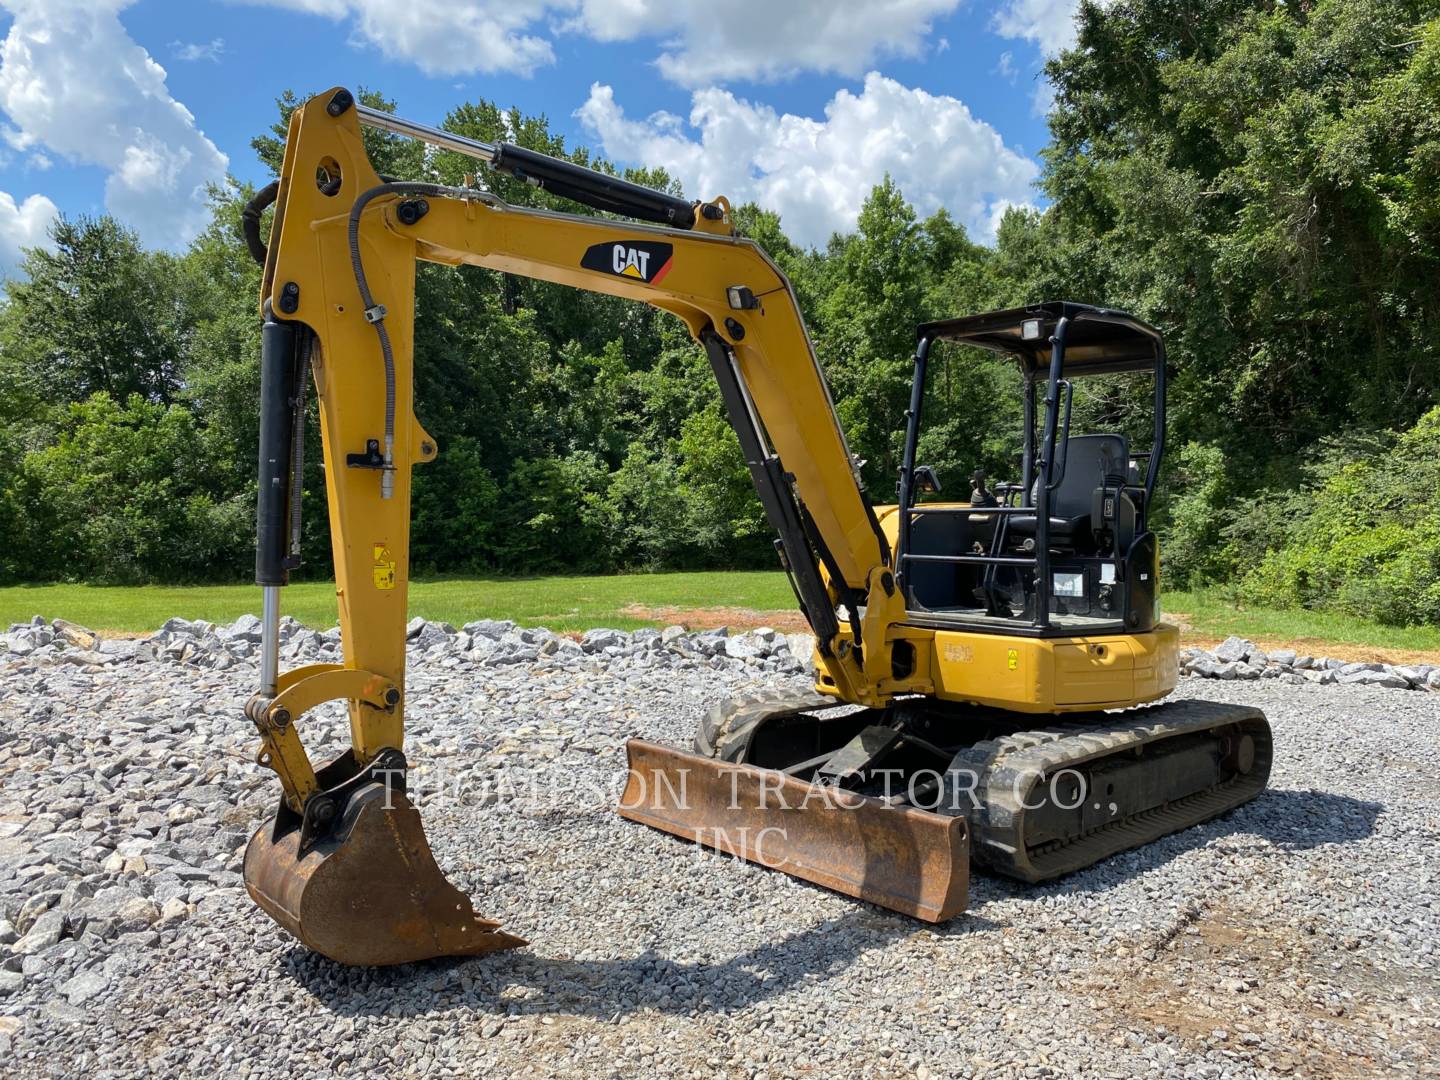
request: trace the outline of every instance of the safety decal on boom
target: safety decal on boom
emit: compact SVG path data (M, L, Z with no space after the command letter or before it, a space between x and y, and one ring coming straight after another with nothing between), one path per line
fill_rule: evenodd
M639 240L596 244L588 248L581 262L582 268L618 276L633 278L648 284L658 284L670 270L673 263L673 244Z
M376 589L385 591L392 590L396 587L396 562L387 544L381 543L376 543L372 545L373 555L373 582Z

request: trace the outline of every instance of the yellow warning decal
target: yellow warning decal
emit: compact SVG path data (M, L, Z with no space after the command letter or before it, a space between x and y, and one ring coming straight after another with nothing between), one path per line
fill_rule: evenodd
M375 587L379 590L385 591L394 589L396 585L396 562L387 544L377 542L373 547L373 579Z
M1017 671L1019 655L1017 649L1009 649L1007 652L1007 664L1009 671Z

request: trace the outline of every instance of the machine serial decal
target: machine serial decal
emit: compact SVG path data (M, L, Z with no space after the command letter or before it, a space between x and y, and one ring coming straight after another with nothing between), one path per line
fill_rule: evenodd
M643 241L611 242L593 245L587 249L581 263L582 268L623 277L633 278L649 284L658 284L669 272L673 263L673 245L666 243Z

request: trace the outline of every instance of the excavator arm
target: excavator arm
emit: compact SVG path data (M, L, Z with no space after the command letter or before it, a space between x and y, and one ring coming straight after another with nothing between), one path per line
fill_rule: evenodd
M520 148L477 142L368 109L338 88L312 99L292 113L281 177L246 210L247 240L263 264L262 405L256 577L264 592L261 687L245 710L262 737L259 761L279 774L285 797L274 821L258 833L246 857L246 881L255 900L305 943L347 963L389 963L519 943L473 915L468 900L441 877L403 788L404 685L411 473L441 451L413 414L415 261L474 265L647 303L680 317L705 349L799 603L817 636L818 688L844 702L880 707L908 685L894 677L889 632L905 616L887 543L866 497L788 281L756 243L735 236L725 199L695 205ZM298 559L298 496L307 383L318 397L344 662L279 672L279 595ZM567 198L662 225L513 207L480 188L385 180L367 158L361 125L383 128L470 155ZM316 771L295 729L302 713L329 699L348 702L352 750ZM259 240L259 214L274 199L269 246Z

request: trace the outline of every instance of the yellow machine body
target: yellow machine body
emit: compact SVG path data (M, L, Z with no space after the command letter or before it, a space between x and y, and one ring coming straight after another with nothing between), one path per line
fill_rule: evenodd
M246 882L255 901L306 944L344 963L394 963L451 953L479 953L522 944L476 914L440 874L403 788L406 625L408 610L411 472L443 452L414 416L415 263L469 264L646 303L679 317L706 348L727 400L759 490L766 475L788 491L784 506L766 508L787 544L823 550L823 572L801 603L816 629L816 688L830 700L881 711L900 698L991 707L1017 714L1059 714L1135 705L1165 696L1177 682L1177 632L1163 623L1143 633L1042 636L952 626L907 608L892 559L897 543L894 515L869 506L789 283L759 246L735 235L724 198L697 205L693 225L678 228L512 207L480 189L444 189L418 211L375 172L364 149L361 109L338 88L298 106L291 116L263 277L262 312L305 334L304 358L318 401L344 661L274 676L246 707L263 741L257 760L277 773L284 796L274 821L257 832L246 858ZM964 907L968 837L964 821L907 811L902 817L871 798L845 804L854 813L820 816L777 864L800 876L926 918L946 918ZM351 751L317 771L296 730L303 712L329 699L348 702ZM705 843L703 811L650 812L627 794L621 813ZM653 774L694 762L639 743L631 756ZM388 334L394 445L379 446L387 425L387 377L376 323ZM730 771L751 767L725 764L704 781L713 797ZM423 129L440 146L456 141L445 133ZM745 844L713 845L752 859ZM262 498L268 451L262 423ZM768 791L752 769L744 783ZM924 886L900 879L912 871Z

